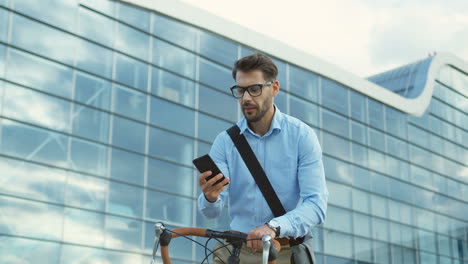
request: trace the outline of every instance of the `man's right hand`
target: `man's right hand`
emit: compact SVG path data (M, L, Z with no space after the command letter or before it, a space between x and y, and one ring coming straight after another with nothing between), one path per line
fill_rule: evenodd
M223 174L220 174L222 173L216 175L212 178L206 182L206 178L210 176L212 173L211 171L207 171L199 175L199 184L203 193L204 193L206 199L210 202L215 202L218 198L221 192L225 190L228 186L229 180L227 177L222 181L213 186L217 181L223 178Z

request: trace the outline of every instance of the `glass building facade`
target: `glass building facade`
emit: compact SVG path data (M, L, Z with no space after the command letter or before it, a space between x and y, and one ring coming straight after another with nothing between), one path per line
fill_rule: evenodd
M157 12L113 1L73 0L0 0L0 263L149 263L152 248L155 222L162 221L170 227L197 226L225 229L228 222L226 214L220 219L208 220L197 214L196 199L200 192L191 160L208 152L215 136L242 117L237 102L227 90L233 84L230 69L234 61L258 50L196 26L190 21L181 21ZM442 69L436 77L433 97L426 112L420 118L406 114L333 80L333 76L323 76L276 57L282 91L274 101L282 111L300 119L314 128L322 144L327 181L330 194L326 224L315 228L315 250L318 263L380 263L385 264L416 263L460 264L468 261L468 73L449 66ZM188 241L174 241L172 251L177 263L200 263L203 251ZM404 76L401 70L392 76ZM387 78L376 80L390 83Z

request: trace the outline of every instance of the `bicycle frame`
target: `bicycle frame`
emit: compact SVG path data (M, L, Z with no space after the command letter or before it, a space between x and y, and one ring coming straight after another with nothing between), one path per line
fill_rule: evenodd
M161 256L164 264L171 264L169 253L169 246L171 239L181 236L193 236L225 239L227 243L233 246L233 249L230 256L227 261L227 264L238 264L240 260L239 257L242 245L247 239L247 235L225 231L218 231L202 228L195 228L191 227L181 228L177 228L172 230L166 229L163 223L155 223L155 240L154 244L151 264L155 262L158 245L161 245ZM271 236L267 235L262 238L263 251L262 252L262 264L275 264L278 253L280 251L281 247L278 241L272 239ZM217 249L210 251L212 255Z

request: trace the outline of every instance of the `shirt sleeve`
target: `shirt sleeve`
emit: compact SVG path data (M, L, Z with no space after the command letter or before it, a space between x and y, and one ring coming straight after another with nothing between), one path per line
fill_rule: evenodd
M223 208L228 195L229 185L220 195L216 201L212 203L207 200L202 192L198 198L198 210L205 216L209 218L215 218L219 216ZM229 173L225 151L225 142L226 132L224 131L217 136L212 146L209 154L220 170L224 176L229 178Z
M326 185L324 170L322 159L322 151L317 137L315 133L311 128L307 127L301 136L299 141L298 162L298 178L301 198L302 202L299 206L282 216L275 218L281 227L279 236L284 237L288 236L297 237L305 236L315 225L321 224L325 220L328 196L329 194Z

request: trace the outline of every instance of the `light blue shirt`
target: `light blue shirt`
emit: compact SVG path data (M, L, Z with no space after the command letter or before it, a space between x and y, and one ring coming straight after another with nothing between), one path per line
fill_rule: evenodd
M328 191L326 185L322 157L322 152L315 132L307 125L295 118L282 113L276 108L275 113L269 131L263 136L256 135L248 126L245 117L237 123L241 132L246 138L261 165L287 213L282 216L275 218L270 208L232 141L226 131L221 132L215 140L210 151L210 155L224 175L230 178L230 184L220 195L217 201L212 203L206 200L202 192L198 200L199 210L206 216L212 218L219 216L226 201L229 201L229 214L231 218L231 229L247 233L251 230L264 224L273 218L280 223L280 237L290 236L295 237L305 236L314 226L323 222L326 214Z

